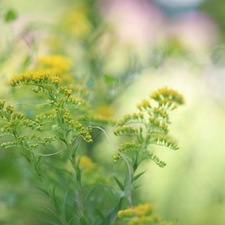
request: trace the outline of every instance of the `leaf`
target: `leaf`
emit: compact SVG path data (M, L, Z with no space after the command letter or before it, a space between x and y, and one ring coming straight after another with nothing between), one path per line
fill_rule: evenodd
M48 196L49 196L48 192L42 188L36 185L34 185L34 186L43 192Z
M75 219L77 219L78 221L78 217L76 215L74 216L69 220L68 225L72 225L75 224Z
M65 212L66 200L68 195L68 191L67 191L64 196L62 201L61 206L62 217L65 218Z
M122 204L124 199L122 196L119 201L117 206L118 210L118 211L122 208Z
M95 220L92 223L91 225L99 225L99 222L98 221L99 221L99 217L96 217ZM97 222L98 222L98 223Z
M29 54L28 57L27 55L22 63L22 70L24 70L28 67L32 60L31 56Z
M118 212L122 207L123 202L124 198L122 197L121 197L115 207L112 208L111 213L110 220L110 224L113 224L113 221L115 221L115 219L117 216Z
M142 172L133 177L133 181L137 180L137 179L142 175L147 171L143 171L145 172Z
M106 219L104 215L103 214L99 209L95 208L95 209L102 220L104 225L108 225L109 224Z
M80 224L83 225L89 225L87 218L83 216L81 216L80 219Z
M115 223L113 222L115 217L116 217L118 211L116 207L112 207L114 208L110 209L106 212L105 213L105 217L102 213L102 215L105 219L103 220L101 216L97 216L94 220L91 225L100 225L111 224ZM109 222L108 223L106 217L109 218ZM103 222L101 221L102 219L103 221Z
M122 183L114 176L113 176L117 184L120 188L123 192L124 191L124 187Z
M78 183L81 183L81 171L79 165L81 157L77 162L76 171L76 176Z
M58 219L59 219L59 217L55 212L50 209L46 207L42 206L42 208L43 208L52 214Z
M15 10L11 9L7 11L4 17L5 22L9 22L15 20L17 18L17 14Z
M86 203L89 199L91 195L94 191L94 190L100 186L101 185L97 185L95 186L91 189L89 191L85 196L85 201Z
M54 186L52 192L52 202L55 208L59 215L61 215L61 209L58 201L55 195L55 190L56 186Z
M104 80L105 84L110 85L116 83L117 83L118 79L117 81L117 77L116 79L115 77L111 75L105 74L104 76Z
M124 179L124 187L127 187L129 185L130 181L130 174L128 170L126 171L126 175Z

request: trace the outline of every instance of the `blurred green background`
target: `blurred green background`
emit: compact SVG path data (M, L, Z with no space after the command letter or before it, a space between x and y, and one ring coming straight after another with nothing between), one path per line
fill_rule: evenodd
M139 191L140 199L150 201L155 205L156 211L161 217L176 224L189 225L225 225L225 179L224 175L225 155L225 85L224 44L225 26L223 0L205 1L180 5L172 0L169 5L162 1L138 1L118 0L92 1L52 0L44 1L8 0L0 0L0 29L0 67L1 85L0 94L2 98L7 98L8 90L6 86L7 79L11 76L27 69L34 61L36 57L48 54L62 53L71 57L75 66L75 72L83 74L88 77L89 85L95 92L94 106L103 114L109 114L117 118L127 113L134 111L137 103L158 88L165 86L171 87L181 93L185 99L185 105L171 114L172 127L171 133L178 141L181 150L174 152L159 147L152 149L168 164L163 170L151 162L146 162L142 169L147 171L142 178ZM50 217L40 206L48 204L43 196L33 185L34 178L27 163L16 150L6 150L1 147L0 152L0 225L41 224ZM93 157L101 163L111 165L113 150L106 140L93 147ZM71 15L76 15L75 19L65 20L71 9L78 4L84 4L88 11L88 15L80 8L76 9ZM14 21L8 22L4 20L6 14L11 9L18 15ZM106 74L120 81L107 85L102 83ZM117 141L113 134L109 133L115 142ZM73 33L69 32L72 27L76 28ZM64 29L67 21L68 28ZM100 149L105 149L99 154Z

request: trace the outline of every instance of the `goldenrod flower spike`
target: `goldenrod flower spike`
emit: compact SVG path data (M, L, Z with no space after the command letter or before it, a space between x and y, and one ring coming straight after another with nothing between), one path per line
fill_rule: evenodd
M119 149L121 153L123 152L126 157L132 161L135 157L136 159L135 165L139 163L143 160L148 158L153 160L155 163L161 167L165 167L166 163L158 158L156 155L152 154L148 148L151 144L164 146L175 150L179 149L175 141L174 141L168 136L169 130L169 124L170 124L168 112L184 102L183 98L180 94L173 90L166 87L160 89L156 91L150 96L150 100L143 100L137 107L139 111L138 113L129 114L125 115L122 119L118 121L116 129L114 130L114 134L118 136L124 136L132 138L131 141L121 145ZM120 153L113 156L115 163L121 158Z

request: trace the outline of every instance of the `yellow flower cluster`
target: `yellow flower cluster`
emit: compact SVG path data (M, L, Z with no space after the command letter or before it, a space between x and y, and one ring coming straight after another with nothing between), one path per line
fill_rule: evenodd
M120 210L118 213L118 216L121 218L133 217L137 216L139 217L146 216L150 216L152 213L154 208L152 204L148 203L144 204L141 204L135 207L133 208L135 209L129 208L124 210Z
M166 87L164 87L154 92L150 97L152 99L153 99L159 103L159 106L164 106L171 107L171 109L173 109L177 107L177 105L181 105L184 104L184 100L182 96L177 92L173 90Z
M146 100L144 100L140 103L137 105L137 108L140 110L144 110L145 108L145 110L149 108L151 108L149 101L145 99Z
M149 144L153 143L151 144L162 145L168 147L174 150L178 150L179 148L175 142L166 135L159 134L155 133L149 133L147 136L147 140L148 144Z
M114 108L108 104L102 104L95 109L95 111L98 112L96 113L105 117L112 117L112 116L114 113Z
M168 115L165 109L154 107L153 110L153 114L157 116L157 117L168 118Z
M166 122L165 124L165 122L158 119L159 118L155 119L151 117L149 119L150 124L149 125L151 129L148 131L151 133L156 133L167 134L168 132L168 126Z
M129 220L128 225L172 225L172 223L169 223L162 221L161 220L157 215L152 215L153 211L154 208L152 204L148 203L144 204L142 204L135 207L133 208L135 209L128 208L130 209L120 210L118 213L118 217L128 219L129 217Z
M73 105L76 109L77 108L82 105L83 108L84 106L84 108L89 110L91 107L90 103L87 101L83 99L79 98L71 97L69 97L65 99L65 103L69 105Z
M87 142L91 142L93 141L91 136L88 130L85 129L82 124L77 121L76 120L74 127L75 125L75 128L79 133Z
M149 154L149 158L155 162L159 167L164 168L162 167L166 166L166 163L158 158L157 156L153 154Z
M37 68L52 69L56 72L60 73L69 71L71 68L72 63L71 60L66 57L59 55L51 55L47 56L43 56L38 58L37 61Z
M93 141L91 136L88 130L84 128L82 124L77 121L74 121L71 115L71 112L66 108L62 108L60 109L59 110L59 111L68 127L75 129L77 133L83 137L83 140L84 138L87 142L91 142Z
M121 144L121 146L117 149L121 152L125 152L134 151L132 150L136 151L136 150L141 148L141 145L136 143L135 141L130 141L132 142L127 142L123 144ZM115 163L116 162L121 158L121 154L119 153L117 155L116 153L113 157Z
M131 126L126 126L127 125L123 126L120 126L118 127L113 131L116 136L122 135L126 134L124 135L138 135L139 129L137 128L135 128Z
M84 173L88 174L91 173L96 172L97 168L98 168L97 164L96 164L88 157L84 155L84 156L81 157L79 165L82 170L83 168Z
M45 84L49 82L50 82L55 85L57 85L60 83L60 79L56 73L51 70L32 70L27 72L26 72L19 75L16 75L11 78L8 83L11 86L16 86L24 84L34 84L32 85L39 84Z
M144 117L143 113L139 112L141 113L137 113L129 114L125 115L120 121L119 119L118 126L123 126L125 124L135 122L133 123L138 122L143 122Z

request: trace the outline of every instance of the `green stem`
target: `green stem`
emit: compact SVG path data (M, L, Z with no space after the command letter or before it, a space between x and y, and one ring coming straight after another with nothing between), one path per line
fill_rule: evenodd
M124 160L126 164L128 173L128 177L127 194L127 199L129 204L132 210L133 208L134 210L132 199L132 194L131 189L132 185L133 171L130 164L125 156L122 152L120 152L116 146L112 141L104 129L98 126L90 126L91 128L95 128L100 130L104 133L111 144L121 156Z
M86 214L86 208L84 199L83 186L82 188L81 175L79 169L79 168L76 164L76 155L74 156L72 156L72 152L71 145L68 145L68 149L69 157L74 173L74 177L76 178L78 189L78 193L76 197L79 203L80 201L81 203L81 208L78 204L77 208L78 207L79 216L85 216ZM80 176L80 178L77 177ZM77 137L76 140L78 137L77 135Z

